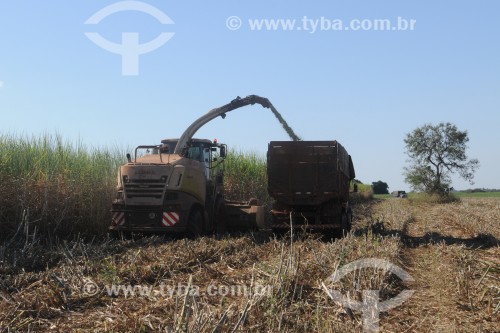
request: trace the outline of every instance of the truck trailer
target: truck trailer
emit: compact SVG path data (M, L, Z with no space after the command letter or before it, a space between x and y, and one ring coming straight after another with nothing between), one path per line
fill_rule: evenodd
M351 157L343 146L336 141L273 141L268 144L267 159L268 193L274 200L271 212L272 218L271 227L275 232L295 228L301 228L313 231L329 232L334 230L347 232L351 229L352 215L352 210L349 203L350 182L356 177Z

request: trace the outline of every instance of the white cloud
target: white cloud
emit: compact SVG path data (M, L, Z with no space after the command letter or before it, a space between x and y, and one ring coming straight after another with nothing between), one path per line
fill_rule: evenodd
M0 80L0 87L1 89L4 85L4 81Z

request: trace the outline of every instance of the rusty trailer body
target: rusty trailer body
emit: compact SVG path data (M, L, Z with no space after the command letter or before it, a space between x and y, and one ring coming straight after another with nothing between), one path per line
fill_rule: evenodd
M268 190L269 194L275 201L272 208L272 217L271 226L274 230L294 228L303 228L322 231L331 230L349 230L351 225L352 211L349 205L349 191L350 181L356 177L351 157L342 145L336 141L274 141L269 143L267 157Z

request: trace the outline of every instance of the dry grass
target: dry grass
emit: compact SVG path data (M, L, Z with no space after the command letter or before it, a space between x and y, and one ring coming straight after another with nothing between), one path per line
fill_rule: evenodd
M500 291L499 287L500 275L500 255L498 222L500 218L499 201L492 199L467 199L460 202L454 202L446 204L434 204L422 202L414 203L398 200L390 201L408 212L411 216L403 226L402 238L405 245L402 254L403 262L416 281L411 287L416 291L406 306L396 309L392 315L400 320L389 320L384 327L389 331L404 331L417 332L426 331L459 332L497 332L500 319Z
M383 299L389 299L403 289L415 289L414 295L400 307L381 314L381 331L394 332L446 331L495 332L499 319L499 249L495 224L499 217L498 202L493 200L465 200L460 203L441 204L411 203L407 200L391 199L361 203L355 207L356 217L352 234L334 241L319 240L313 236L302 236L295 240L268 238L260 233L222 238L174 239L148 238L91 242L62 242L50 249L29 242L21 247L15 260L11 252L5 253L0 266L0 331L176 332L332 332L361 331L361 314L344 308L330 299L321 287L323 283L360 301L360 290L380 288ZM338 267L360 258L374 258L385 259L402 267L415 278L415 282L406 286L385 271L365 270L347 276L332 286L327 279ZM254 292L241 295L217 295L207 293L214 287L228 288L234 285ZM107 290L112 284L137 286L134 295L125 296L123 291L110 295ZM97 295L88 294L90 282L98 287Z
M322 241L312 236L304 236L293 241L289 239L265 239L260 235L246 235L221 239L205 238L194 240L165 240L158 238L145 238L137 240L113 240L97 243L72 242L59 244L52 254L52 261L46 263L48 267L28 271L22 266L3 263L2 268L2 299L0 303L0 327L11 330L60 331L76 330L106 332L120 331L143 332L171 331L214 332L218 326L222 332L271 332L280 331L297 332L360 331L359 314L352 314L330 300L320 285L339 267L360 258L373 257L396 262L401 243L398 238L363 233L360 237L353 234L333 242ZM345 277L340 284L330 286L348 292L354 283L361 289L375 288L383 290L385 295L391 295L399 286L382 270ZM150 286L155 291L143 296L108 295L106 287L113 284ZM206 294L212 286L233 286L247 286L256 293L239 296ZM99 291L95 296L85 293L85 286L91 282L98 286ZM160 293L161 285L179 287L172 295ZM185 293L189 283L199 289L199 293ZM267 291L260 296L258 286L268 286ZM351 297L360 298L359 293L353 293ZM22 262L26 267L34 267L27 262Z

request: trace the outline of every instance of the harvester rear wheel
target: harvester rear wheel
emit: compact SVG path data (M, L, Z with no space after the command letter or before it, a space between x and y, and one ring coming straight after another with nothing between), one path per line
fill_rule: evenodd
M226 231L227 216L227 212L226 205L223 199L222 199L217 202L215 210L214 219L213 224L214 222L215 231L217 235L221 235L225 233Z

